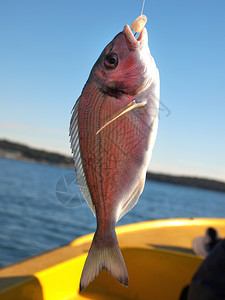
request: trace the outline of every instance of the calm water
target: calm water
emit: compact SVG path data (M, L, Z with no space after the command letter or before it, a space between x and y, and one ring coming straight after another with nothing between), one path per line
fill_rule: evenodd
M56 189L64 189L58 186L62 179L73 176L71 169L64 168L36 163L17 161L0 158L0 267L19 261L26 258L66 244L78 237L95 231L96 224L92 213L85 203L78 200L74 208L64 206L59 202L66 201L68 206L70 201L56 197ZM143 193L137 205L126 215L119 221L119 225L155 219L193 217L212 217L225 218L225 194L223 193L180 186L169 184L154 182L147 182Z

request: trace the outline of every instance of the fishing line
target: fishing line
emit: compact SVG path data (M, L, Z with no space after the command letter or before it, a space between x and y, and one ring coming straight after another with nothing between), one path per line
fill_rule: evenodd
M141 15L143 14L144 6L145 4L145 0L143 0L142 6Z

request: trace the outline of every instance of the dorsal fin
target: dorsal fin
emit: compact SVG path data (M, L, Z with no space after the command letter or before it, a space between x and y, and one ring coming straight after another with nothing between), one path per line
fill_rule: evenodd
M78 110L80 101L80 97L76 103L73 109L70 124L70 135L71 149L73 154L73 158L76 172L76 180L79 188L81 192L87 203L91 209L95 217L95 208L92 201L89 189L87 183L83 167L81 154L80 151L79 135L78 120Z

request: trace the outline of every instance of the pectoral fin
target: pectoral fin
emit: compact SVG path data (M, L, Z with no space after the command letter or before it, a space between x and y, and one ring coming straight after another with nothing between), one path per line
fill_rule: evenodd
M147 101L137 103L134 99L133 101L128 104L120 109L117 113L112 116L110 120L109 120L95 133L98 134L106 127L111 123L117 119L118 118L130 111L136 108L142 107L146 105L147 103Z

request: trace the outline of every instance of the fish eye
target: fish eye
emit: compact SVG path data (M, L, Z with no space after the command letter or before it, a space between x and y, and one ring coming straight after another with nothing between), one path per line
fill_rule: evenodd
M106 65L104 66L108 69L115 69L117 67L118 63L118 57L116 53L110 53L106 55L104 64Z

